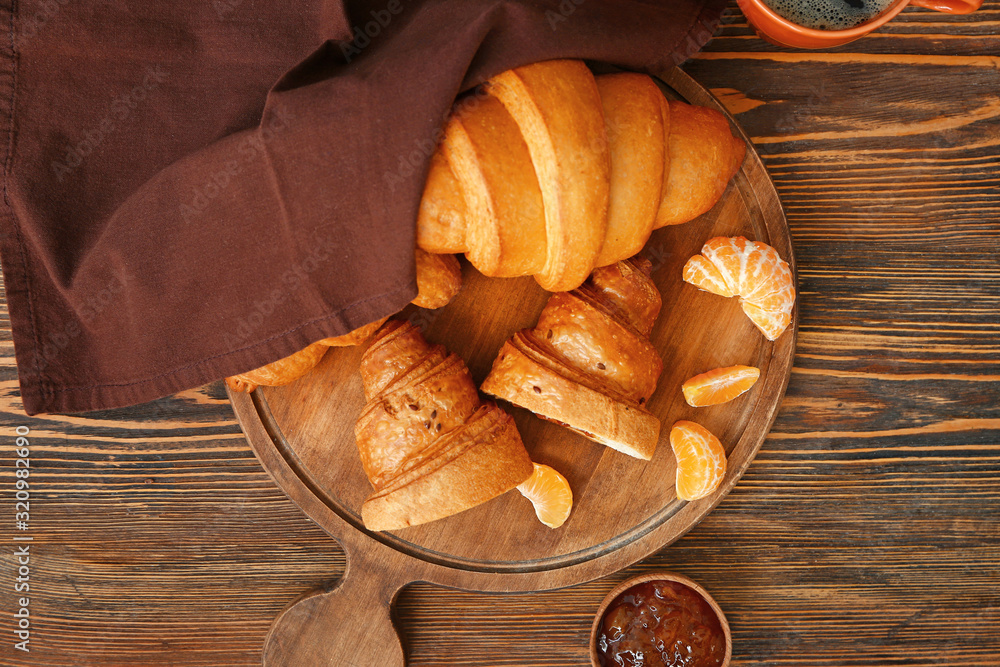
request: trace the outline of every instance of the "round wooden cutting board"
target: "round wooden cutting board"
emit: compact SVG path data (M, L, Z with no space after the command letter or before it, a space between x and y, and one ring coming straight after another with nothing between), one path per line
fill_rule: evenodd
M758 157L731 117L727 116L748 145L746 160L716 207L692 222L655 231L644 251L663 297L663 308L650 338L665 360L663 373L647 408L662 420L661 439L649 463L626 456L508 404L532 459L554 467L568 478L574 494L573 512L562 528L551 530L536 520L531 503L515 491L447 519L390 533L369 533L361 523L360 506L372 490L359 461L353 428L364 402L358 367L364 347L332 348L315 370L289 386L230 395L238 420L262 464L294 503L342 544L348 557L348 571L335 589L310 593L289 607L274 623L265 646L264 663L270 665L342 664L387 667L404 664L404 656L391 621L391 606L400 588L413 580L478 591L533 591L573 585L612 573L671 543L691 528L731 490L757 452L774 419L791 372L797 321L774 343L767 341L741 311L739 302L697 290L681 281L681 267L711 237L740 235L772 245L794 267L789 232L775 190ZM464 288L451 304L435 312L410 307L399 315L421 326L428 341L443 344L465 359L477 385L485 378L502 343L516 331L533 326L549 295L530 278L488 280L463 261ZM674 489L675 462L668 441L670 426L679 418L700 422L720 438L728 452L728 470L723 484L712 496L693 502L677 501ZM687 406L679 388L685 379L709 369L737 364L757 366L762 374L754 389L727 404L697 409ZM707 91L677 69L660 76L666 95L727 112Z

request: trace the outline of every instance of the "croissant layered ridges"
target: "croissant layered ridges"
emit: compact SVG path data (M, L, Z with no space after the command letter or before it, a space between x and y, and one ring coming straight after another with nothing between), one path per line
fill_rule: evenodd
M530 338L537 348L573 367L586 368L593 374L586 376L595 389L611 391L631 401L648 400L655 389L656 382L662 369L662 362L657 351L650 342L625 323L580 294L555 293L541 315L534 331L524 333L524 338Z
M364 524L372 530L388 530L417 525L453 515L492 499L516 487L531 475L533 466L524 448L512 418L492 403L483 405L466 427L448 439L455 444L435 457L423 461L384 489L377 490L361 507Z
M641 405L651 397L662 369L662 361L657 350L648 338L661 307L661 296L649 276L651 265L647 260L629 260L596 269L586 283L573 292L553 294L541 315L533 333L536 337L543 331L553 354L569 366L584 370L593 387L599 391L610 392L620 399ZM548 331L563 330L561 337L555 334L549 340Z
M452 353L439 362L435 355L419 363L397 381L391 384L366 406L358 420L356 427L356 437L368 441L378 440L379 446L362 450L362 464L374 486L378 487L397 474L406 462L419 455L437 439L454 429L461 427L479 406L475 386L460 358Z
M633 72L594 77L600 94L609 147L610 168L608 222L605 238L594 266L605 266L637 254L645 244L654 227L661 201L664 173L667 163L665 142L670 130L669 108L661 91L650 77Z
M542 418L564 426L592 440L639 458L650 460L659 436L660 421L635 403L623 400L574 380L571 373L561 372L558 365L530 352L530 348L521 347L517 338L504 344L489 376L481 387L483 391L529 410Z
M492 427L500 425L501 421L493 414L495 405L485 404L477 407L462 421L431 440L420 450L411 455L387 481L375 485L378 489L372 497L384 496L411 483L420 477L439 468L460 456L470 447L476 444L479 434ZM489 417L484 422L483 417Z
M471 507L510 490L533 474L533 467L511 417L492 403L481 403L471 376L461 358L440 346L427 343L414 325L392 320L379 330L362 358L361 371L367 404L356 424L355 433L363 466L375 491L362 507L362 519L371 530L392 530L442 518Z
M550 60L508 70L488 81L479 96L457 104L432 161L417 221L417 245L430 252L463 252L483 275L500 277L530 275L547 291L567 291L578 287L595 267L610 265L639 253L654 229L691 220L712 208L743 161L746 145L732 134L727 120L720 111L667 100L651 77L631 72L594 76L580 60Z
M545 244L547 251L543 267L534 275L541 286L550 291L565 291L581 284L593 268L593 262L600 251L606 235L610 183L610 158L599 90L591 72L581 61L565 60L536 63L500 73L485 84L486 90L499 99L519 128L527 146L541 194L545 227Z
M599 304L610 315L623 320L643 337L649 337L662 305L662 297L650 277L652 267L650 261L643 258L617 262L614 266L602 267L594 271L587 282L574 292Z
M576 291L552 294L534 329L520 331L505 343L481 389L618 450L643 459L650 459L659 437L660 421L643 407L653 393L663 365L657 351L647 338L661 306L661 297L649 277L649 262L628 261L595 270L589 281Z
M445 169L450 169L464 204L463 214L479 220L481 224L449 230L443 243L453 244L454 252L466 252L471 262L489 274L498 277L528 275L542 270L546 258L545 245L536 242L546 234L542 198L528 149L517 125L499 100L491 95L482 95L466 108L460 106L447 125L441 147L446 163ZM456 225L464 223L459 217L452 221Z
M404 327L392 322L381 328L371 340L361 360L359 369L364 389L366 401L370 401L376 395L382 392L395 380L419 362L432 354L436 354L442 360L448 356L443 346L432 346L427 344L416 327Z

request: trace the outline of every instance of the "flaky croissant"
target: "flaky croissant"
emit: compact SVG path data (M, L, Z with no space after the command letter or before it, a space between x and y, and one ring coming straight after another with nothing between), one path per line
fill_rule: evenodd
M651 77L631 72L594 76L581 61L555 59L503 72L486 83L485 92L456 103L438 150L433 156L417 220L417 246L434 253L465 253L472 264L486 276L532 275L548 291L566 291L578 287L595 267L609 265L638 253L654 228L689 221L713 207L745 156L745 143L733 136L724 115L714 110L667 100Z
M561 424L589 438L630 455L647 460L651 458L659 438L660 421L643 407L655 390L663 362L648 337L661 308L661 296L649 276L650 266L648 260L628 260L595 270L589 280L576 290L552 294L534 329L521 330L505 343L480 389L486 393L525 408L546 419Z
M367 324L344 335L322 339L289 356L253 370L226 378L227 385L234 391L250 393L258 386L281 386L291 383L308 372L318 364L329 347L341 347L358 345L364 342L386 322L387 317ZM441 254L431 254L417 248L415 256L418 295L411 303L423 308L434 309L443 307L460 291L462 283L461 270L458 260L453 255Z
M468 509L514 488L533 474L533 466L511 417L491 402L481 403L475 386L462 359L439 345L429 346L416 326L392 319L378 331L362 359L360 370L367 404L354 427L362 465L375 490L360 510L365 526L372 530L392 530L436 520Z
M317 341L291 355L247 372L228 377L224 380L231 390L238 392L251 392L258 386L282 386L292 382L305 374L317 365L329 347L324 341Z

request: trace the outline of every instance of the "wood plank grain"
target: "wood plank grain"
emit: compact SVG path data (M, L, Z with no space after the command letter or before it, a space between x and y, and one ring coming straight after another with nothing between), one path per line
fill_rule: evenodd
M1000 665L1000 424L1000 275L1000 120L989 103L996 98L1000 32L1000 1L988 0L978 13L958 18L912 7L873 36L828 52L792 52L755 38L733 3L706 53L684 69L711 89L728 90L739 122L754 136L786 209L799 265L801 325L791 384L771 435L738 485L706 519L673 546L613 577L563 590L527 595L486 595L415 583L401 593L396 614L413 666L585 665L590 617L605 594L626 576L659 568L676 570L701 582L724 608L734 631L734 666ZM345 566L340 548L278 493L244 444L217 384L139 407L99 414L27 418L20 409L6 309L0 307L0 624L2 665L258 665L265 632L276 614L297 595L338 577ZM14 654L11 644L11 433L20 424L37 431L38 500L32 612L36 625L30 657ZM872 117L896 129L883 133Z

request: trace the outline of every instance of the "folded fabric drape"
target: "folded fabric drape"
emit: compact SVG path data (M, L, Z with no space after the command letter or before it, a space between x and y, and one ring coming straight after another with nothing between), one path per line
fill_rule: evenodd
M574 57L645 71L681 62L708 40L725 3L718 0L524 0L374 0L366 2L303 1L291 4L217 0L182 7L166 3L74 3L67 0L6 0L0 4L0 22L9 34L0 48L0 132L3 138L4 200L0 210L0 257L12 325L22 400L26 413L84 411L140 403L259 366L399 310L415 296L414 223L431 154L454 97L502 70L544 59Z

